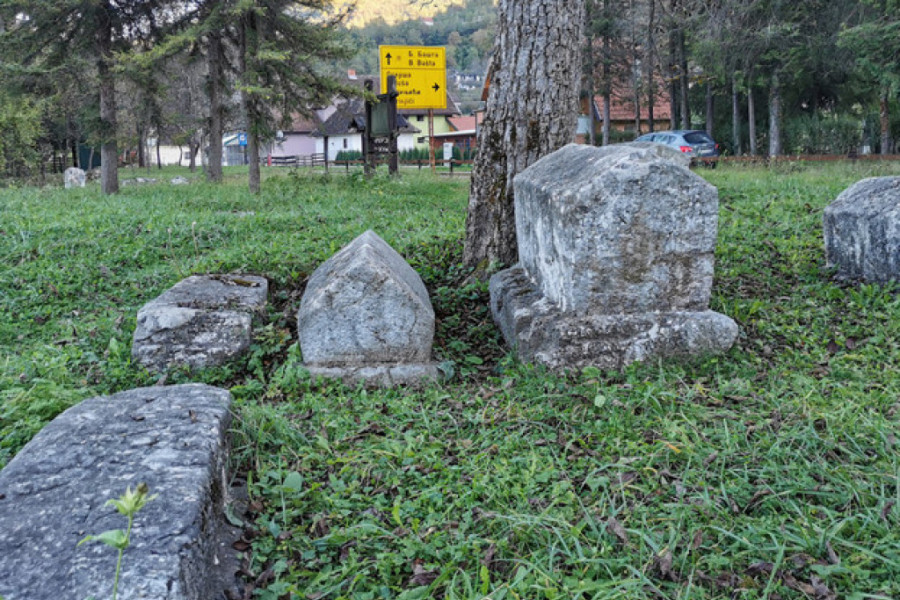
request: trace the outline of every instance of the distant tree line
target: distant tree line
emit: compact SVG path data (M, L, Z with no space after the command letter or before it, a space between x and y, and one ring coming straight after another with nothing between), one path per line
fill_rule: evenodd
M185 146L192 162L200 147L209 147L207 176L214 181L222 178L221 136L227 128L247 131L250 156L293 116L329 102L343 87L338 80L347 66L368 74L376 74L378 44L447 45L449 66L463 71L486 72L497 40L498 9L493 0L444 0L431 26L418 19L389 23L367 2L360 3L362 28L343 28L348 14L330 6L328 0L138 0L122 2L0 0L0 174L22 177L48 167L50 157L67 164L84 162L78 146L94 149L103 157L102 187L107 194L117 191L119 162L149 163L148 138ZM865 146L876 152L893 153L900 130L900 0L585 0L583 97L601 97L601 113L608 112L613 98L631 105L635 119L632 136L657 127L709 129L731 154L847 153ZM621 141L622 134L605 129L593 143ZM259 189L259 170L251 160L250 189ZM409 0L410 7L421 9L429 0Z
M104 194L118 191L118 164L132 159L142 167L149 161L144 154L148 137L188 146L192 168L199 147L209 146L207 176L215 182L222 179L222 132L235 126L248 133L248 154L256 157L261 142L270 138L296 113L304 114L329 102L336 92L347 91L333 76L325 63L351 56L350 45L338 29L347 13L331 10L328 0L202 0L186 3L175 0L135 0L130 2L65 0L34 2L30 0L0 0L0 75L5 83L0 98L0 172L19 177L47 167L48 155L65 164L82 164L78 146L98 147L101 158L101 183ZM259 161L250 161L249 188L259 191Z
M601 96L601 118L613 101L633 107L635 135L659 127L664 120L666 128L707 129L733 154L849 153L863 146L884 154L893 153L900 130L900 2L896 0L607 0L586 0L585 94ZM608 142L610 131L606 128L594 143Z

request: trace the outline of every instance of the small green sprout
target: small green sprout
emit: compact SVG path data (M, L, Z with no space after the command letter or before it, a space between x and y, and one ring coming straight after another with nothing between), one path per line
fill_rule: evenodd
M130 543L130 537L135 515L140 510L150 501L157 497L157 495L148 496L149 489L146 483L139 483L134 491L128 486L125 493L117 499L110 499L105 504L115 506L119 513L127 518L127 527L124 531L120 529L109 530L96 535L88 535L79 542L77 546L92 541L99 541L118 550L118 556L115 574L112 599L116 600L123 554Z

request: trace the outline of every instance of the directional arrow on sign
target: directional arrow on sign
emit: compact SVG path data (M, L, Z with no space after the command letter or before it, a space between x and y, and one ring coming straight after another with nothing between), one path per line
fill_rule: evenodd
M432 90L433 88L436 93L440 88L440 86L436 83L432 86Z
M389 52L385 57L387 61L387 64L390 65L391 63L392 56Z

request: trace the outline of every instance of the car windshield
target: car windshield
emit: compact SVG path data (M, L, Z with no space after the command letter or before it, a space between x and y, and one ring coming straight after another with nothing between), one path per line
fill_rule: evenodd
M709 135L704 132L699 131L697 132L692 132L684 134L684 139L690 144L714 143L714 141Z

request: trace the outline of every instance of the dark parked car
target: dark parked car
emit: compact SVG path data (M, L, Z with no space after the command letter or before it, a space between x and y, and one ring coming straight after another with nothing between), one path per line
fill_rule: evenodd
M693 161L706 163L715 166L716 160L720 154L718 144L703 130L673 130L650 133L640 136L634 141L643 142L654 142L674 148L690 156Z

